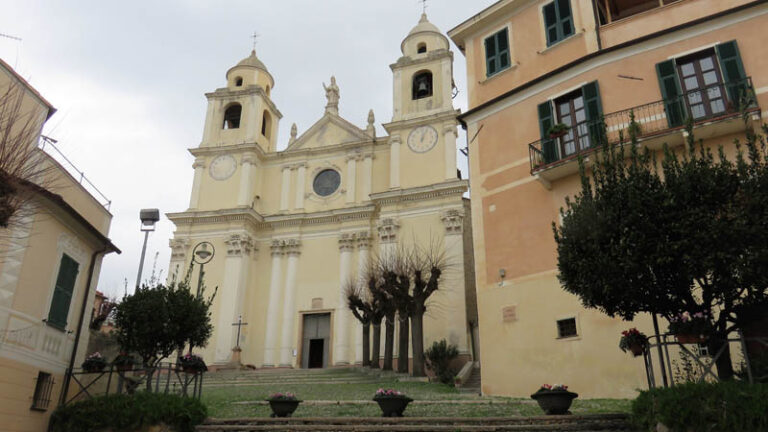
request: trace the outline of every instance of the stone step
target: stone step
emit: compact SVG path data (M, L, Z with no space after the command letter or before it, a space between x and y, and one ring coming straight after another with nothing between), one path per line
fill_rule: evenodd
M427 418L423 417L417 418L356 418L352 417L336 418L291 418L209 419L202 425L197 427L197 431L204 432L245 431L280 431L284 432L315 431L356 431L360 432L375 431L405 432L430 431L519 431L541 431L554 432L558 431L605 432L632 431L625 414L604 414L602 415L487 418L447 418L443 417Z

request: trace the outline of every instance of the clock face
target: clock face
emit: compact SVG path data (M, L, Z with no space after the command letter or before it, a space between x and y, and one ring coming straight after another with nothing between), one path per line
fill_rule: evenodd
M408 136L407 143L411 150L417 153L423 153L432 149L436 144L438 140L438 133L432 126L421 126L420 127L413 129Z
M216 180L225 180L232 176L236 169L236 161L234 157L230 155L222 155L215 158L210 164L209 171L212 178Z

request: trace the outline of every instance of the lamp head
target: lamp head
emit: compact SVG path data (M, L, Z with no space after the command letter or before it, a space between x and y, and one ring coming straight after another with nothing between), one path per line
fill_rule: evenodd
M142 209L140 212L140 218L142 225L142 231L147 227L153 229L155 224L160 220L159 209Z
M202 243L197 251L195 251L195 255L202 261L204 261L208 259L212 254L212 252L208 250L208 244L206 243Z

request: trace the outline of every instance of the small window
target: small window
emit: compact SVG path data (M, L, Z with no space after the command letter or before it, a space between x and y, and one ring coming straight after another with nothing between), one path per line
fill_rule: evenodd
M414 75L413 81L412 96L413 100L415 100L429 97L433 95L433 88L432 73L428 71L422 71Z
M427 51L427 47L426 43L419 43L417 47L417 53L426 53Z
M558 334L558 338L566 338L578 336L575 318L567 318L569 319L558 320L557 323Z
M46 322L49 325L62 330L66 328L69 311L75 284L78 273L79 264L65 253L61 259L53 295L49 312Z
M313 182L313 189L318 196L325 197L331 195L339 188L341 179L340 178L340 174L336 171L332 169L325 169L316 176Z
M571 16L570 0L555 0L543 7L543 14L545 26L545 30L547 41L547 46L550 46L574 34L574 27L572 15Z
M39 371L34 391L32 405L30 409L40 411L46 411L50 403L50 399L54 382L51 374Z
M601 25L602 25L653 9L665 5L677 2L678 0L606 0L597 2L597 6Z
M235 129L239 128L240 124L241 115L242 107L238 104L234 104L227 108L224 115L223 129Z
M261 134L267 138L269 139L270 138L271 128L271 117L269 113L265 110L263 113L262 122Z
M489 77L509 67L510 65L510 60L508 36L507 28L506 28L485 39L486 63L486 76Z
M235 80L235 86L239 87L243 85L243 78L241 77L237 77Z

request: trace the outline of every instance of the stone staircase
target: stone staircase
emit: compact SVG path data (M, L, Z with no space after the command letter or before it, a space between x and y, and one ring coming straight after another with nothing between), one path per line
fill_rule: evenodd
M380 381L379 375L361 373L357 369L272 369L212 372L205 375L204 387L237 386L281 384L350 384L375 383Z
M459 392L464 393L481 394L481 367L473 368L470 378L460 387Z
M591 432L615 432L632 431L625 414L602 414L600 415L582 415L527 417L462 418L442 417L365 418L353 417L331 418L284 418L210 419L195 429L199 432L230 432L271 431L290 432L309 431L342 432L350 431L359 432L385 431L390 432L500 432L505 431L528 432L564 432L568 431Z

